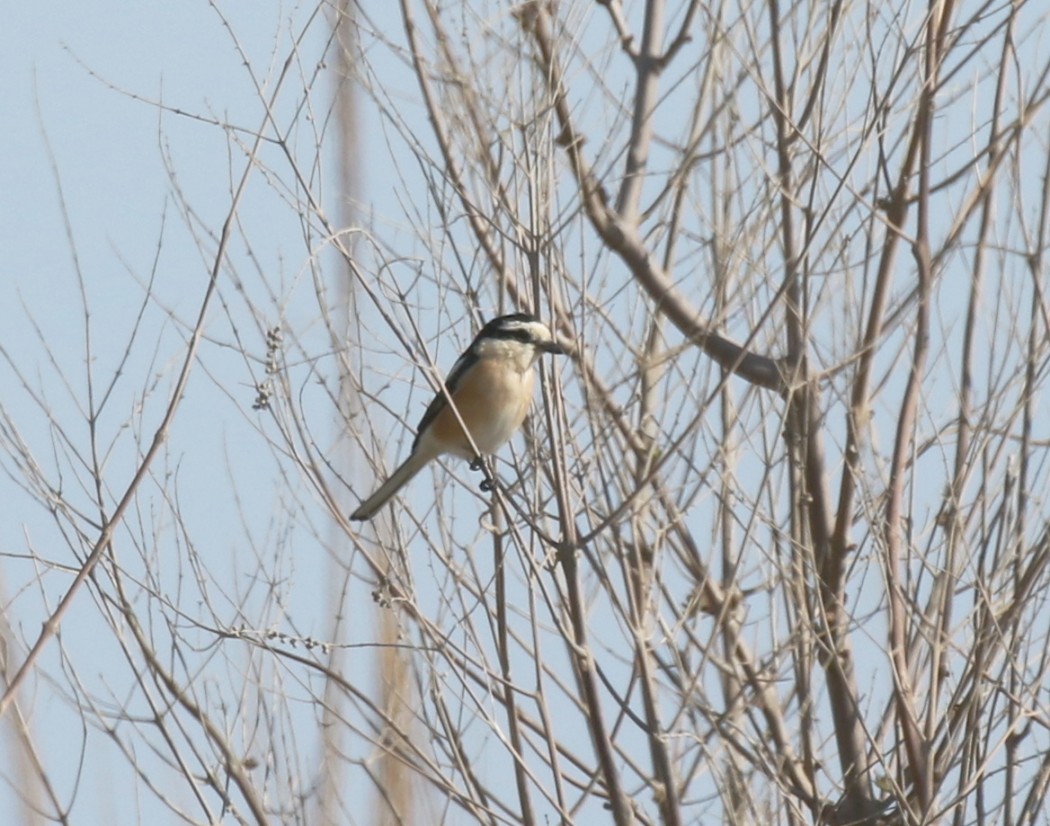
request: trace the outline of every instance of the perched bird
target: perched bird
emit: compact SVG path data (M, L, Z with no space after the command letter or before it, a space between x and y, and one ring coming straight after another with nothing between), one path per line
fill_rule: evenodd
M351 520L368 520L429 462L443 454L452 454L469 460L474 468L480 465L480 456L493 453L516 432L524 420L531 402L535 363L542 353L564 354L546 326L531 315L516 313L495 318L486 324L454 365L445 382L446 392L439 392L429 404L419 424L410 455L378 489L349 516ZM460 421L465 425L470 437L463 430Z

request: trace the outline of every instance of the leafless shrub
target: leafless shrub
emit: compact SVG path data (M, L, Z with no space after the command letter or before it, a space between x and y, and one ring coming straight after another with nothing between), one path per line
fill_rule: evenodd
M47 551L28 534L7 593L6 689L0 707L41 817L64 818L55 768L37 757L23 696L61 700L83 724L83 747L107 739L139 797L189 821L591 823L1032 823L1044 818L1050 767L1048 700L1048 362L1050 323L1044 260L1050 198L1048 14L1039 3L844 4L472 3L402 2L397 16L368 7L318 8L258 82L262 126L248 132L216 119L230 139L232 195L223 228L211 229L188 198L177 201L210 271L195 313L166 305L161 273L142 280L142 299L117 355L86 385L57 357L43 379L5 346L5 369L48 427L41 435L0 406L5 474L50 516L64 553ZM551 320L572 359L544 367L543 389L525 432L496 458L497 491L484 495L463 464L425 472L373 526L350 526L344 514L407 450L418 414L482 318L517 307ZM334 145L367 159L365 200L345 211L328 166ZM216 507L237 515L241 531L218 536L182 499L226 474ZM286 277L266 260L268 221L299 222L302 249ZM184 464L201 416L221 421L226 454ZM358 90L358 107L335 118L322 63ZM81 403L73 419L51 406L54 381ZM99 650L85 651L66 631L82 618ZM91 315L87 274L80 273L85 327ZM99 681L88 654L115 663Z

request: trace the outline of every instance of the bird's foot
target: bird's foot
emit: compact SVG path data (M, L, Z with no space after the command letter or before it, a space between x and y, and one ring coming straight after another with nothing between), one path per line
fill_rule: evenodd
M480 485L481 492L491 492L495 487L495 482L481 456L476 456L469 466L472 471L481 471L484 477Z

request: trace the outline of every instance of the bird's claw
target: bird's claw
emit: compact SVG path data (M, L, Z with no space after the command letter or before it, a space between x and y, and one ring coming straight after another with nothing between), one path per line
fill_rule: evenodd
M482 457L478 456L468 465L472 471L481 471L484 477L480 485L480 490L487 493L493 491L495 486L494 481L490 475Z

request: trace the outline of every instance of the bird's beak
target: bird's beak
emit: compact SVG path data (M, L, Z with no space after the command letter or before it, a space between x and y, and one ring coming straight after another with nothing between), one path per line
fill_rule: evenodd
M540 349L551 354L564 354L566 353L565 349L556 342L552 340L553 341L545 342L539 345Z

